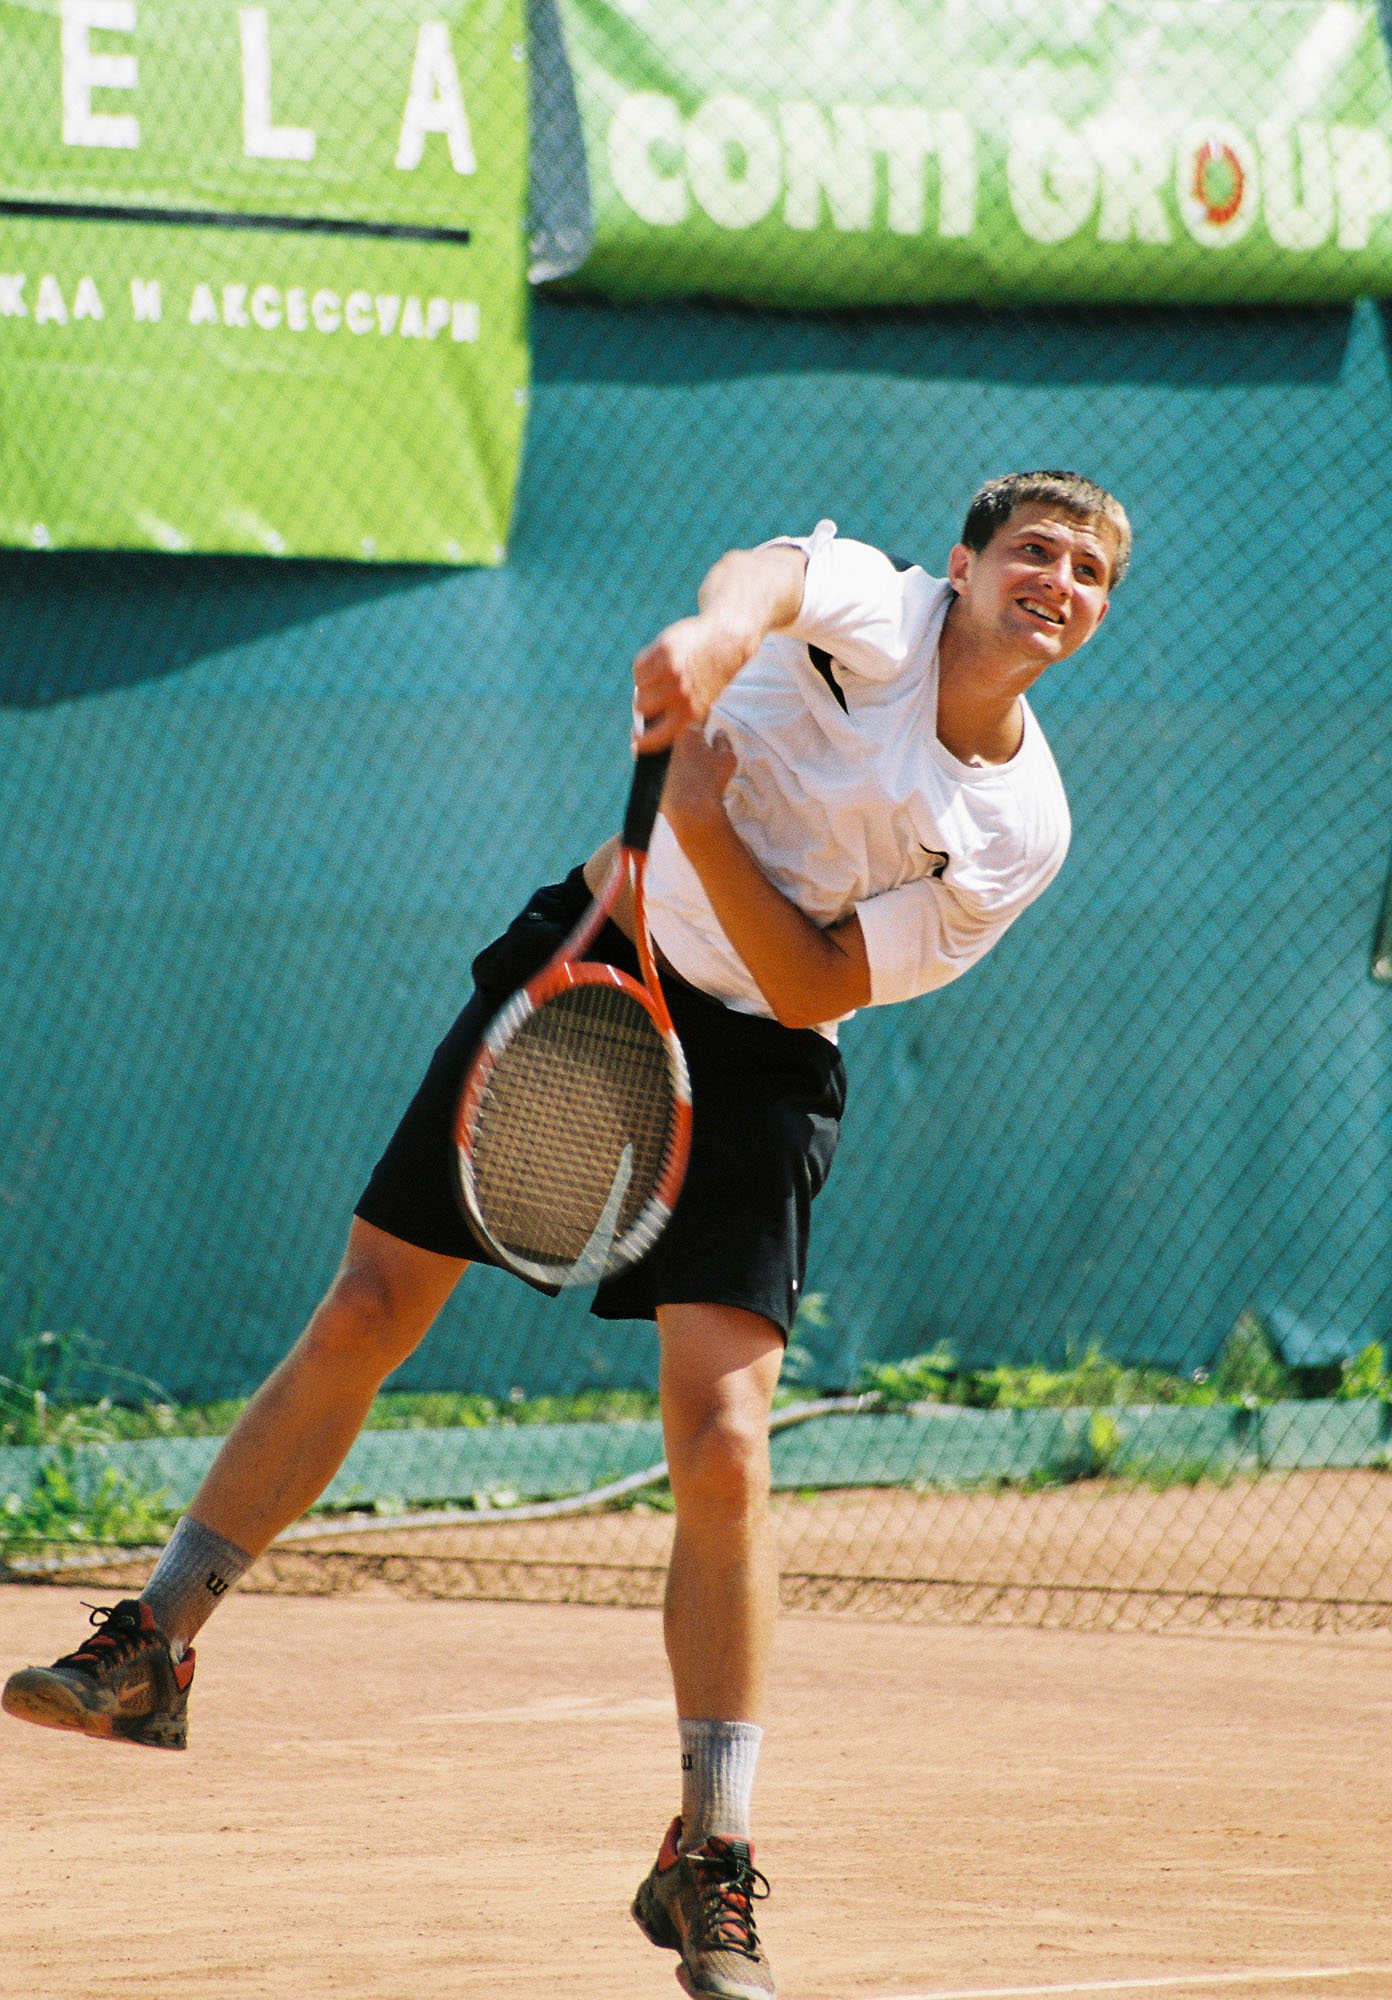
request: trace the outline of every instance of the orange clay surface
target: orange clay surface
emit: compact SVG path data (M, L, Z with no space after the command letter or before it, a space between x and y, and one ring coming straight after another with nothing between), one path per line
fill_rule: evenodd
M187 1755L101 1744L0 1718L0 1991L7 2000L78 2000L117 1995L333 2000L643 2000L676 1995L673 1957L646 1944L626 1910L676 1802L676 1755L657 1614L646 1610L403 1599L369 1592L331 1598L233 1597L203 1636ZM907 2000L907 1996L1149 1994L1392 2000L1392 1643L1382 1634L1158 1635L965 1628L798 1615L783 1619L758 1803L758 1858L775 1884L763 1921L782 2000ZM74 1647L86 1629L77 1589L0 1587L0 1663L6 1671Z

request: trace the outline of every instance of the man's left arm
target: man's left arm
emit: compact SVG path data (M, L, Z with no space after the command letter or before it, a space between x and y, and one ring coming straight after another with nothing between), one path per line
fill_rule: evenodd
M871 976L860 920L855 914L823 931L764 874L732 826L722 798L735 766L735 756L723 734L709 744L698 729L688 728L677 741L664 793L662 812L699 879L725 935L749 971L777 1020L788 1028L807 1028L838 1018L870 1003Z

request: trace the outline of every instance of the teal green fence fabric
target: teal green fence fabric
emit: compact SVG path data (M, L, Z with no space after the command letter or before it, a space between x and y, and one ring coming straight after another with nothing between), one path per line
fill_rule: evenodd
M612 827L625 783L627 659L658 624L690 607L701 571L720 551L821 517L940 568L977 480L1006 466L1075 462L1115 487L1134 513L1137 561L1095 646L1035 693L1075 811L1074 850L1057 885L962 983L906 1007L863 1014L845 1033L852 1097L843 1149L817 1215L809 1288L825 1296L822 1324L799 1330L817 1381L848 1384L863 1360L950 1342L965 1360L1056 1355L1096 1340L1119 1354L1205 1367L1244 1308L1260 1315L1295 1362L1352 1355L1392 1322L1391 994L1368 970L1392 841L1388 659L1376 552L1388 537L1392 386L1382 310L776 316L703 305L634 308L539 300L533 329L537 388L511 562L499 572L17 553L0 560L0 902L7 1002L0 1016L0 1308L13 1328L35 1283L47 1325L84 1327L116 1361L183 1399L247 1391L284 1346L332 1272L354 1196L467 985L468 961L533 882L555 878ZM548 1304L491 1273L472 1273L402 1381L532 1391L653 1379L651 1331L601 1326L577 1299Z
M128 0L0 9L44 146L14 144L0 206L1 536L0 700L0 1555L150 1539L211 1460L226 1411L114 1413L73 1401L190 1404L246 1395L287 1347L333 1274L356 1195L469 984L469 962L535 883L557 879L615 827L628 777L629 662L722 553L823 519L941 574L978 483L1008 470L1071 465L1114 489L1135 523L1135 562L1095 643L1033 690L1073 808L1074 846L1056 885L959 984L846 1027L850 1099L789 1364L797 1393L872 1387L893 1407L808 1422L773 1439L780 1553L799 1602L880 1602L983 1616L1191 1602L1392 1620L1388 1410L1392 1407L1392 756L1384 552L1392 535L1392 317L1377 297L1392 236L1386 65L1367 6L953 8L959 42L924 56L935 9L813 7L795 50L782 0L722 12L545 0L482 7L172 11L167 47ZM326 1504L489 1503L457 1587L654 1598L665 1550L662 1510L506 1527L503 1503L585 1492L661 1458L656 1422L505 1422L522 1398L655 1382L655 1334L476 1271L389 1386L499 1398L481 1427L418 1411L359 1439ZM277 1577L398 1575L312 1541L275 1557ZM196 199L257 226L204 229L162 213ZM866 24L852 63L825 63L835 21ZM1162 99L1169 153L1126 151ZM1260 51L1216 58L1238 23L1272 25ZM1047 127L1019 98L1022 73L1050 81ZM1086 1362L1052 1388L999 1369ZM914 26L892 76L878 28ZM371 279L324 275L350 248Z

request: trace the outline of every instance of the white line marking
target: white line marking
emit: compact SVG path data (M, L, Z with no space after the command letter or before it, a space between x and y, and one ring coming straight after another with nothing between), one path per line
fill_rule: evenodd
M883 2000L1068 2000L1068 1996L1092 1994L1124 1994L1222 1986L1253 1985L1347 1979L1370 1975L1392 1975L1392 1965L1381 1964L1313 1969L1260 1969L1073 1983L943 1990L886 1996Z

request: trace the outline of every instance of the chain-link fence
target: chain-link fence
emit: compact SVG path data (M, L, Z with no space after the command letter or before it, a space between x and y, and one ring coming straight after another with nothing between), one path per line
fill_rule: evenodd
M1392 1616L1392 1119L1388 885L1392 806L1382 582L1392 379L1378 261L1392 255L1392 95L1374 11L1354 5L1086 6L1042 27L1021 8L890 7L706 10L566 0L532 10L531 406L505 564L475 568L508 533L507 424L527 375L505 291L514 238L464 209L493 171L480 82L411 8L390 50L363 34L326 68L310 10L243 10L227 44L242 98L238 179L181 195L169 159L138 187L108 146L100 185L12 176L0 223L26 312L0 316L13 541L49 545L0 557L0 828L6 1004L0 1015L0 1298L8 1384L0 1465L11 1563L58 1562L54 1545L150 1541L193 1490L232 1411L282 1352L331 1276L351 1206L489 939L535 883L556 879L613 828L626 780L627 663L723 551L820 519L941 573L973 488L1003 470L1068 464L1111 486L1132 512L1136 562L1096 643L1034 691L1074 812L1073 852L1056 886L960 984L845 1029L851 1109L825 1196L773 1454L787 1593L795 1603L1066 1620ZM309 1589L379 1573L415 1589L651 1600L667 1540L653 1334L473 1271L377 1410L307 1539L281 1545L258 1574ZM133 7L25 9L36 117L141 116L156 74ZM175 260L163 275L165 360L98 346L137 273L100 264L133 234ZM420 214L334 150L330 73L367 113L361 147L435 179ZM466 276L295 277L303 251L473 258ZM311 131L338 193L293 194L294 153L252 154L247 102L270 132ZM155 520L182 546L417 556L417 566L156 553ZM187 227L172 211L213 205L308 227ZM226 242L266 249L268 276L207 261ZM83 425L54 485L55 434L80 391ZM460 339L434 302L491 298ZM34 496L84 486L68 516ZM481 180L458 173L463 117ZM176 130L174 84L147 114ZM502 10L495 54L520 74ZM77 316L84 275L107 317ZM90 67L121 48L140 75Z

